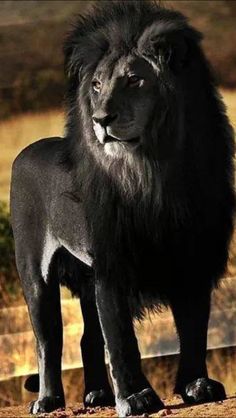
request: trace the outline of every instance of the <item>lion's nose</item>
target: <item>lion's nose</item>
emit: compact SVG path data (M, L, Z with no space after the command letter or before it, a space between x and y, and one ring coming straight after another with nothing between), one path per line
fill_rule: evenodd
M119 115L112 113L114 114L109 114L102 112L95 112L92 117L93 121L100 124L104 128L111 124L117 117Z

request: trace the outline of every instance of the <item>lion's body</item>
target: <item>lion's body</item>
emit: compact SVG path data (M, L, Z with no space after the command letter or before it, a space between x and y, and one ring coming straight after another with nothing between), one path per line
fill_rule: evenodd
M189 26L183 16L144 2L116 2L97 9L92 16L80 20L65 45L66 67L69 74L68 99L68 120L65 138L49 139L37 142L22 152L14 164L12 186L12 216L18 266L39 345L49 344L58 360L51 370L40 354L40 395L32 410L38 412L46 398L58 393L59 402L53 400L49 410L63 402L61 383L55 386L51 379L60 372L61 334L58 296L58 280L55 286L55 276L80 296L85 322L90 336L83 339L90 341L96 337L100 344L99 359L103 357L103 345L97 311L113 369L113 380L118 412L125 415L146 410L133 404L130 398L136 392L145 393L148 410L162 407L159 399L153 395L140 370L138 353L132 327L132 315L141 316L146 308L154 308L163 303L171 305L180 337L182 354L176 389L188 400L186 385L198 378L207 379L205 362L206 334L211 290L225 270L233 224L234 199L233 180L233 135L208 66L199 45L199 34ZM103 376L93 387L91 369L96 363L94 348L83 353L88 373L87 392L108 387L103 364L97 367ZM56 314L52 325L57 336L52 342L43 323L48 321L50 303ZM48 307L42 312L36 302L41 294ZM222 391L212 385L212 399L222 398ZM87 324L93 314L95 323L91 338L91 325ZM188 366L188 360L195 356L195 366ZM128 344L127 352L123 351L124 343ZM91 82L96 90L91 92ZM127 370L122 378L122 368ZM46 381L51 381L48 389Z

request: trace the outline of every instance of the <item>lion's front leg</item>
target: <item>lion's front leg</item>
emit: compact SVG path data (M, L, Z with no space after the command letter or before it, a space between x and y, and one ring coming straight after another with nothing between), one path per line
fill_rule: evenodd
M103 282L97 282L96 287L96 301L101 325L109 358L110 368L114 387L116 402L116 407L118 415L122 417L132 415L140 415L146 412L158 411L164 407L160 399L153 390L141 370L141 361L136 338L134 332L132 318L130 312L126 295L120 288L113 289Z
M172 310L180 340L180 360L176 383L175 392L181 394L184 402L192 404L224 400L226 396L224 388L221 383L208 378L206 363L207 337L208 324L210 308L210 291L204 288L187 295L179 295L171 300L171 304Z
M114 406L114 397L109 383L105 361L104 344L104 339L102 333L95 301L95 288L84 281L80 299L81 307L84 323L84 332L81 341L81 350L83 362L84 374L84 382L85 386L84 395L84 404L91 407L98 406Z

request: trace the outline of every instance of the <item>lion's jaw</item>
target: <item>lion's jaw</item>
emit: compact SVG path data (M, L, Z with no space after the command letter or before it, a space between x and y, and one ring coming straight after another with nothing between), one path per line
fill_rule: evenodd
M114 141L106 142L104 145L104 151L106 155L111 157L114 158L122 158L127 153L132 152L137 149L140 145L140 142L138 137L137 140L133 141L125 141L127 142L121 141Z
M106 171L113 180L122 196L129 201L136 199L137 196L139 200L145 200L153 194L155 179L157 173L154 173L154 165L138 148L137 152L128 152L123 145L114 143L105 149L104 159L102 159L101 164L104 171Z

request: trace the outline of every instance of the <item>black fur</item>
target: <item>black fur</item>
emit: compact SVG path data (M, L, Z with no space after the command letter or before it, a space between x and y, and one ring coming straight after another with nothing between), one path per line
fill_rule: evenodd
M71 156L67 162L73 164L75 187L78 191L78 183L86 198L85 204L94 238L93 250L96 255L96 269L102 269L105 276L112 270L113 277L122 277L122 283L138 296L139 289L149 300L153 296L163 302L168 301L173 289L173 282L178 275L178 288L181 292L202 284L212 286L223 273L227 258L228 242L231 235L234 204L233 181L233 131L229 125L221 99L216 90L214 79L198 43L201 35L188 26L182 15L144 2L114 2L113 7L109 3L103 8L96 8L95 15L81 18L66 43L66 67L70 72L68 101L69 105L67 133ZM89 142L94 135L89 129L87 102L89 97L86 80L91 78L98 61L109 49L120 55L135 46L144 29L161 20L161 31L165 33L158 45L168 44L169 38L176 40L182 36L187 41L189 65L176 78L164 67L159 81L161 94L168 108L168 118L159 132L155 129L161 114L154 114L146 136L158 136L155 149L151 149L151 155L145 155L151 165L151 174L147 172L144 160L140 190L136 184L134 195L121 195L119 182L121 166L120 161L112 163L109 175L104 171L100 162L104 158L104 152L94 144L93 153L87 151L86 136L78 136L84 124L89 132ZM153 51L149 46L153 31L160 32L156 27L149 30L142 46L146 56L152 57ZM78 87L80 88L79 101L83 108L80 119L75 111ZM140 172L139 162L134 161L134 166L128 169L132 172ZM114 273L114 268L117 264L126 271ZM157 268L158 280L150 273ZM149 279L142 280L144 272ZM141 267L136 264L142 259ZM101 235L107 238L101 242ZM145 249L142 242L145 235ZM130 20L124 16L134 16ZM190 282L189 271L193 277ZM154 267L150 258L155 260ZM116 263L120 256L121 263ZM95 49L100 56L95 55Z
M233 185L233 157L234 153L233 132L228 121L223 103L216 89L214 78L200 46L201 35L191 27L182 15L148 2L127 1L123 2L100 2L88 15L79 18L65 44L65 66L68 79L66 139L38 143L25 150L15 163L12 186L12 219L17 248L20 233L31 228L22 208L25 204L30 214L29 189L39 204L38 224L42 243L47 223L64 248L59 247L52 260L49 273L49 280L53 270L76 294L80 294L85 322L86 343L83 347L88 379L85 400L105 398L111 402L111 395L105 371L103 340L99 325L100 321L109 354L118 413L122 416L160 409L163 405L141 372L139 354L132 324L132 317L142 318L146 308L158 309L163 304L171 306L180 338L181 354L176 390L187 401L195 402L221 399L226 395L220 384L208 379L205 362L207 329L210 305L210 292L224 272L228 255L228 247L232 232L235 201ZM111 74L120 57L134 54L149 63L156 76L156 104L143 133L141 146L129 157L112 159L104 153L104 148L96 139L92 124L92 114L95 104L91 94L91 81L99 63L108 56L107 67ZM18 266L23 281L26 262L20 258L30 259L31 270L35 271L35 265L40 262L41 244L35 244L34 262L29 255L29 233L23 232L24 252L17 250ZM40 407L36 406L33 412L41 411L43 399L62 397L61 388L48 391L46 386L40 396ZM89 267L68 253L76 248L92 260ZM30 167L35 174L39 171L44 180L28 186ZM38 300L27 297L28 280L25 286L26 298L32 313ZM19 198L23 188L27 196L19 209ZM92 342L96 338L99 354L97 361ZM91 365L103 377L92 377ZM50 400L48 408L59 403ZM36 312L35 322L41 321ZM45 330L44 340L50 339ZM40 338L35 324L36 337ZM94 316L94 331L91 326Z

